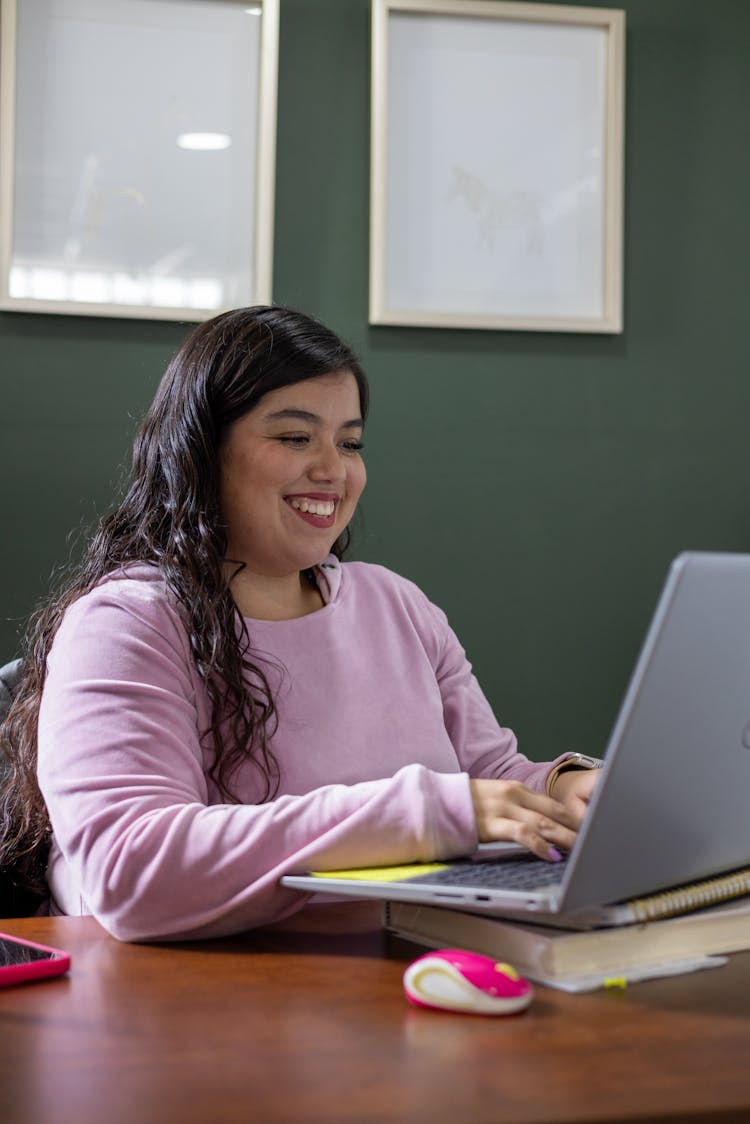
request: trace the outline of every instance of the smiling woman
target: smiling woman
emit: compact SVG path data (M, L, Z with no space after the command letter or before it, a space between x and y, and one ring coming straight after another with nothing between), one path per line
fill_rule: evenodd
M593 783L590 775L530 762L517 751L514 734L498 724L444 615L410 582L377 565L343 561L349 524L365 484L361 439L368 408L368 382L354 354L329 329L301 313L272 306L230 311L199 326L174 355L136 438L130 487L123 501L103 519L78 570L29 626L20 687L2 731L2 747L13 767L0 792L5 833L0 842L0 865L24 869L30 888L49 892L52 912L91 913L123 940L217 936L277 921L320 902L278 884L287 872L435 859L473 851L478 840L513 839L553 862L573 841Z

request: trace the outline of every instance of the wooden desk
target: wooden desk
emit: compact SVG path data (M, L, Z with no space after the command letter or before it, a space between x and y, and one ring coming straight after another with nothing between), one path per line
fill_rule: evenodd
M370 1122L481 1124L610 1121L750 1121L750 953L735 956L725 968L635 985L624 992L607 991L575 996L539 988L532 1008L518 1017L494 1018L423 1011L409 1007L401 991L404 963L420 950L377 933L346 935L256 933L233 939L180 946L120 945L89 918L44 918L0 922L4 931L68 949L74 961L70 976L0 991L0 1121L4 1124L238 1124Z

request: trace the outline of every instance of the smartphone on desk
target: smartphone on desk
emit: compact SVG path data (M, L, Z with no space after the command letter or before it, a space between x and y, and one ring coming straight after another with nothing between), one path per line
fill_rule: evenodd
M70 956L67 952L13 936L0 932L0 987L65 974L70 968Z

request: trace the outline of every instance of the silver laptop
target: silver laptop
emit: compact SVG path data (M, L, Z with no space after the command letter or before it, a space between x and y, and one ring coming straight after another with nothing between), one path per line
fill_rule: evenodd
M479 855L464 861L368 871L291 874L282 878L283 885L309 891L441 905L502 916L563 923L619 924L635 919L627 902L750 865L750 555L688 552L673 561L606 750L602 774L574 847L563 863L548 864L518 849L487 862Z

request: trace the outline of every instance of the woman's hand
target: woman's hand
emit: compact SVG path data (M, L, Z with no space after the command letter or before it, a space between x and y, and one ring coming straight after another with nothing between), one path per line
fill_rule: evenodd
M560 857L557 847L569 850L575 841L576 831L584 815L577 810L583 801L576 798L569 806L555 798L538 794L519 782L488 779L470 779L470 787L480 842L509 841L518 843L542 859L557 861Z
M579 825L587 810L589 801L601 773L601 769L576 769L559 773L552 784L550 795L555 801L564 805L577 819Z

